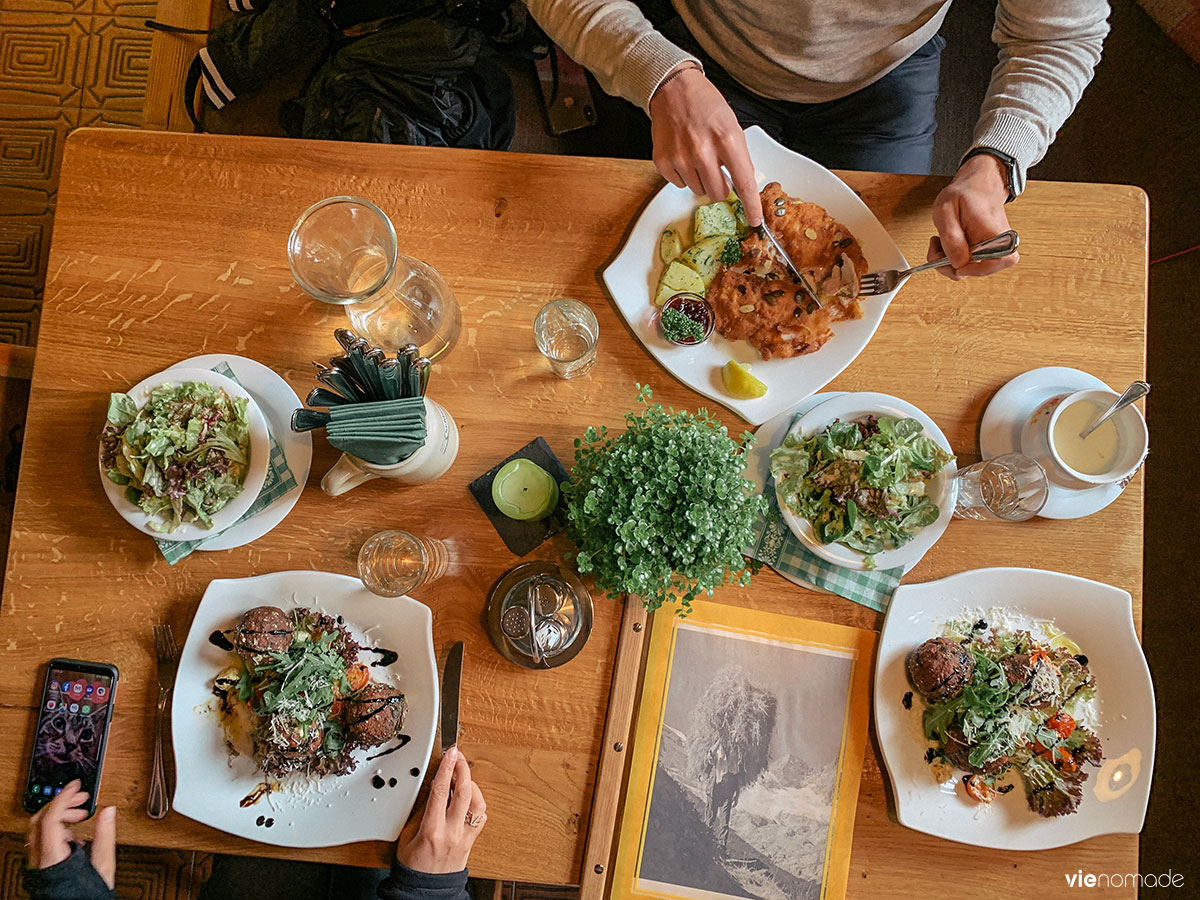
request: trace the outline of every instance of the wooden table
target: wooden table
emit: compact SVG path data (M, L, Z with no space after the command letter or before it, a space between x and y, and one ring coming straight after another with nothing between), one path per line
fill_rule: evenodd
M85 129L74 134L66 149L0 623L0 729L14 750L0 757L0 782L10 785L0 829L24 829L18 799L43 661L54 655L114 660L123 672L101 798L121 808L121 838L139 844L380 865L389 850L383 843L294 852L234 838L176 815L155 823L144 817L155 689L149 625L165 619L182 634L209 579L301 568L351 572L360 541L383 525L447 538L454 550L451 574L415 595L432 607L439 663L453 640L468 643L461 741L489 798L489 821L471 860L476 875L554 883L579 883L616 647L620 605L597 597L595 631L578 660L555 672L533 673L513 667L491 650L479 620L486 590L515 560L466 493L469 481L539 434L570 464L573 440L588 423L616 425L634 401L634 382L651 383L662 402L693 408L702 402L648 358L616 313L597 279L641 206L662 181L646 162ZM283 375L302 396L313 384L309 360L333 355L332 329L344 323L342 311L308 298L292 282L284 251L288 229L310 202L335 193L370 197L394 218L402 251L427 260L447 277L462 304L464 324L459 347L436 372L430 393L450 409L461 429L461 454L448 475L431 485L402 490L374 482L341 499L328 498L317 485L336 454L318 437L312 478L294 512L268 536L235 551L194 554L174 567L109 508L95 472L95 442L108 394L189 355L221 351L254 357ZM910 399L939 423L964 462L978 458L977 423L992 392L1021 371L1050 364L1082 367L1116 386L1144 373L1147 215L1145 194L1132 187L1032 183L1010 214L1022 237L1022 263L1002 276L956 284L930 274L902 290L872 343L832 388L884 390ZM855 897L916 897L950 872L971 876L979 897L1065 891L1064 871L1136 872L1137 837L1112 835L1054 851L1011 854L947 843L904 829L891 818L876 747L864 766L851 865L850 894ZM1138 480L1106 511L1084 521L997 525L957 521L907 580L922 581L988 565L1043 565L1129 589L1140 626L1142 569L1142 488ZM550 375L533 344L530 322L545 299L564 295L587 301L600 320L599 361L591 376L566 383ZM846 173L910 258L923 257L930 231L929 209L943 179ZM848 601L801 590L765 570L749 589L723 588L717 600L876 629L881 617ZM543 559L568 549L561 538L532 555Z

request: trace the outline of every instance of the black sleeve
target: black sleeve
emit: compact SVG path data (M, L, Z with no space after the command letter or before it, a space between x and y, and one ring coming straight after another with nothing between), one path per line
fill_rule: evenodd
M32 900L115 900L116 896L92 866L90 859L81 844L72 843L71 854L66 860L44 869L26 869L24 873L25 888Z
M377 894L380 900L470 900L466 887L468 875L467 869L454 873L442 874L428 874L415 871L398 861L394 861L390 875L378 886Z

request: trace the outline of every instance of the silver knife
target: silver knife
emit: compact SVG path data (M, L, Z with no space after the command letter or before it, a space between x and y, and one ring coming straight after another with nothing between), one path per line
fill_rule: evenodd
M821 301L819 295L815 292L799 269L793 262L787 252L768 227L765 222L756 229L759 235L766 238L771 244L778 255L807 296L820 307L824 305Z
M459 728L459 705L464 649L464 644L460 640L451 647L444 669L441 698L441 740L443 753L457 744Z

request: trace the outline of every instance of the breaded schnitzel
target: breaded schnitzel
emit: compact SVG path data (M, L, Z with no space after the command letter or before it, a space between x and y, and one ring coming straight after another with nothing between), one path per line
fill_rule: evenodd
M767 240L752 233L741 241L742 260L720 268L706 295L715 312L717 331L730 340L747 340L767 359L815 352L833 336L832 322L863 317L858 301L860 277L868 268L860 246L852 234L818 205L789 197L774 181L763 188L761 196L769 227L814 291L820 295L822 305L815 304L795 280Z

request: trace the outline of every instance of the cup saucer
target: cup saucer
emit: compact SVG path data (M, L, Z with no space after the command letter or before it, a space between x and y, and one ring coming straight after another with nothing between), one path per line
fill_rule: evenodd
M1026 422L1043 402L1060 394L1091 389L1111 389L1101 379L1082 371L1066 367L1043 367L1023 373L1002 386L990 401L982 416L980 427L980 448L982 457L986 459L1006 453L1021 453L1021 433ZM1050 480L1049 495L1039 516L1050 519L1075 519L1091 515L1110 505L1122 492L1124 485L1117 483L1082 489L1073 489L1061 486Z

